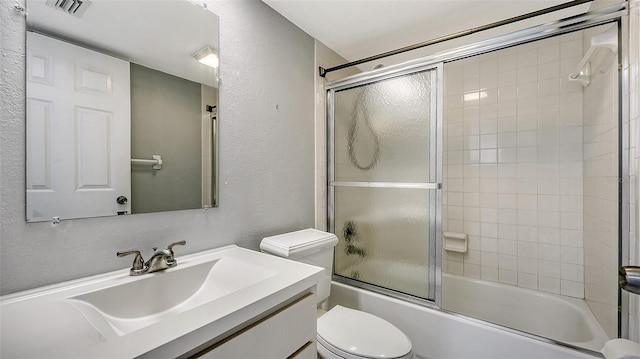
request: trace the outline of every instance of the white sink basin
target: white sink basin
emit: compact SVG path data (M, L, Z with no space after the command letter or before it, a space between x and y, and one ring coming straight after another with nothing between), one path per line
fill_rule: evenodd
M108 339L115 335L121 336L158 322L169 316L185 311L247 287L276 275L276 271L232 258L218 258L198 264L182 263L178 267L137 277L135 281L98 290L75 296L68 299L87 319L97 329Z
M167 270L139 276L130 276L127 269L85 278L0 297L0 357L95 358L137 357L145 354L150 357L178 357L199 345L223 338L252 320L293 297L309 291L319 282L324 269L241 248L232 245L177 258L178 265Z

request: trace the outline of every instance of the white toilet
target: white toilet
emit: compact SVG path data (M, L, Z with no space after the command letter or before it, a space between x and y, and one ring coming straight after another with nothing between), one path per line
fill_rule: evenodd
M339 306L335 306L319 318L317 322L317 345L320 358L336 358L357 359L368 358L407 359L414 358L411 341L404 333L390 323L378 317L368 313ZM298 231L265 238L261 241L260 248L264 252L301 262L325 268L324 276L317 287L317 298L319 304L329 298L333 261L333 249L338 241L337 237L333 234L311 229L306 229Z

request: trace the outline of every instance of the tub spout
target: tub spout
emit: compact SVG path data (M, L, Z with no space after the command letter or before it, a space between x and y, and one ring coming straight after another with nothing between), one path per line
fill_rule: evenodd
M625 266L620 268L619 275L619 284L621 288L630 292L636 294L640 295L640 267L634 266Z

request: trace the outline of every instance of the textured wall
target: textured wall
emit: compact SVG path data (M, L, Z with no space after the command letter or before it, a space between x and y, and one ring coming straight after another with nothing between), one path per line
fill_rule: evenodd
M14 5L25 1L0 2L0 22L2 26L0 41L0 197L0 290L3 294L126 267L131 264L129 259L116 258L115 252L122 249L139 248L148 256L153 246L162 246L177 239L187 239L188 245L177 250L179 254L190 253L233 243L255 249L263 236L314 225L314 40L260 1L219 1L215 11L220 17L221 86L220 91L220 208L65 221L57 225L46 222L27 224L25 220L25 109L24 59L25 55L25 19L14 10Z

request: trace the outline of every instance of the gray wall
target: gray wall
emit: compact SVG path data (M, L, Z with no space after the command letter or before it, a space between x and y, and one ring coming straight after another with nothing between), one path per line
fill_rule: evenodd
M14 10L14 4L25 3L21 1L1 2L0 79L0 292L4 294L107 271L129 267L131 260L116 257L115 252L122 249L139 248L148 256L153 246L162 246L179 239L187 239L187 246L178 248L178 254L185 254L234 243L244 247L257 249L260 239L267 235L313 226L314 222L314 66L314 40L260 1L220 1L216 10L220 18L221 87L220 93L220 207L207 210L193 210L91 219L69 220L56 225L47 222L26 224L25 219L25 82L25 19Z
M131 88L131 157L138 159L151 159L152 155L161 155L163 162L162 170L154 170L148 165L131 166L131 213L145 213L174 210L201 208L202 204L202 143L202 105L201 84L197 83L132 63L130 72Z

